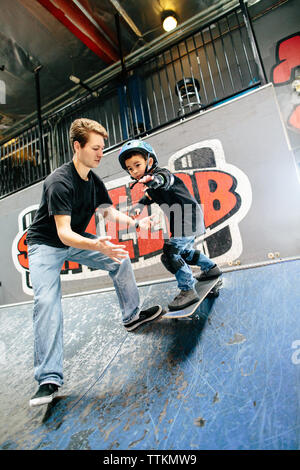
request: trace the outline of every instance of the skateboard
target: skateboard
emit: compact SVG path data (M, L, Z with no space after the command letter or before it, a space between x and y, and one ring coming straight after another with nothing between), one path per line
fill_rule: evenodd
M199 300L193 304L189 306L184 309L173 311L167 310L161 318L174 319L182 318L191 316L194 313L205 298L215 298L219 296L219 291L222 285L222 279L219 277L214 279L205 281L198 281L195 285L195 289L199 297Z

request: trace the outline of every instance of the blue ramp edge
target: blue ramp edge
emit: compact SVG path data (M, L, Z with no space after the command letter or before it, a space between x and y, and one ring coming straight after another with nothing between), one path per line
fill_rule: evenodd
M231 272L223 275L223 288L218 299L206 299L198 310L194 319L177 321L164 319L130 333L123 328L115 292L89 295L64 299L65 369L65 384L60 390L60 396L47 406L30 409L27 402L37 387L33 379L33 366L32 305L0 309L0 330L1 362L0 449L11 449L200 450L210 449L269 450L295 450L300 448L300 327L299 323L300 301L300 261L289 261L262 267ZM145 306L161 303L164 307L177 291L176 283L170 282L139 288Z

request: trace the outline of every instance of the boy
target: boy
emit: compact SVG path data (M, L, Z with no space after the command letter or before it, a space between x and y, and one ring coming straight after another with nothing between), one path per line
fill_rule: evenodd
M201 207L190 193L184 183L167 169L158 167L157 157L152 147L148 143L138 140L132 140L123 145L119 154L119 161L123 169L127 171L135 181L145 184L147 188L143 197L133 209L138 213L146 206L156 202L169 218L171 237L164 244L161 260L166 269L175 275L180 292L168 306L170 310L179 310L197 302L199 298L194 289L195 280L190 265L200 266L202 273L195 276L198 281L216 278L222 274L218 266L198 250L193 249L195 238L205 232L204 222Z
M107 133L103 126L95 121L87 119L75 119L70 128L70 139L71 147L74 152L73 159L55 170L44 180L42 199L33 221L27 232L29 266L34 295L34 355L35 377L40 387L30 401L30 407L50 403L63 383L63 315L61 301L60 271L65 260L73 261L97 269L106 270L113 281L120 306L124 327L129 331L136 329L141 324L158 318L162 312L161 306L155 306L141 311L139 295L128 254L123 245L115 245L108 241L112 237L100 237L84 232L96 208L100 208L104 216L113 221L126 224L133 227L138 225L131 218L115 209L103 182L92 170L98 166L103 156L104 143ZM149 228L151 221L149 217L139 220L140 227Z

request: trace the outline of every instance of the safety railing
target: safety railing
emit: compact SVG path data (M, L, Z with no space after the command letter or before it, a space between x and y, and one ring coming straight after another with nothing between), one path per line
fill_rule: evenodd
M0 196L9 194L45 178L49 174L50 170L49 161L50 150L48 145L49 141L49 134L44 129L43 138L43 154L40 150L39 136L37 124L24 131L19 135L11 139L0 146Z
M198 113L221 102L261 84L265 82L265 74L246 7L234 9L192 34L146 60L140 62L101 86L97 91L98 97L89 94L66 106L52 115L43 116L43 147L39 145L38 125L34 126L2 144L0 150L0 196L6 195L42 179L52 170L72 158L68 137L70 124L77 117L87 117L99 121L107 130L109 135L106 150L114 148L130 138L139 138L156 130L160 127L185 118L193 113Z

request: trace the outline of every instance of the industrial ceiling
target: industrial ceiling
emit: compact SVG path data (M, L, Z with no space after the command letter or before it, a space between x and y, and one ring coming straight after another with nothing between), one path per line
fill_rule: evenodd
M66 99L75 99L83 90L73 84L69 77L72 75L87 83L94 77L100 76L106 69L120 63L120 50L125 58L144 51L173 37L179 37L184 31L218 15L238 4L239 0L0 0L1 11L0 26L0 82L5 91L0 100L0 138L4 138L21 123L33 116L36 111L36 99L35 74L39 74L42 111ZM173 10L178 18L178 27L170 33L165 33L162 27L161 17L164 10ZM118 36L118 20L120 28Z

